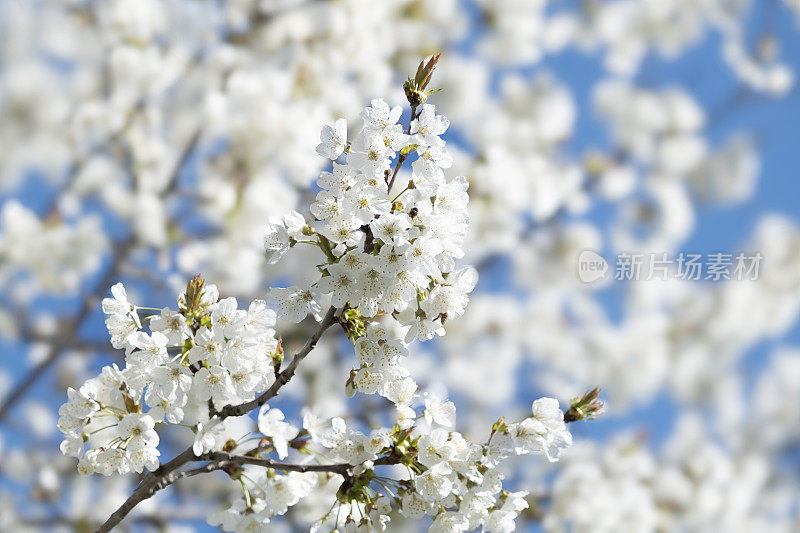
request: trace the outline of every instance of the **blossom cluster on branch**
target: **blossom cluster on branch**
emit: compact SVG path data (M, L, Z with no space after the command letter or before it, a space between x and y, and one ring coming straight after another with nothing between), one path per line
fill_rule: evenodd
M177 309L151 309L131 303L122 284L116 284L102 304L112 345L125 351L125 367L105 366L99 376L68 392L68 401L59 409L63 453L77 457L80 473L123 474L161 471L158 429L165 425L182 425L194 432L191 460L213 459L215 452L240 452L247 462L221 465L210 462L207 470L222 469L242 487L242 496L227 510L213 513L208 521L230 532L257 531L322 486L336 487L329 511L321 513L314 529L385 530L395 507L409 520L432 516L431 531L513 531L516 515L527 506L524 493L503 491L500 464L511 455L539 454L554 462L573 439L564 422L586 418L597 394L572 406L567 416L552 397L535 400L530 416L512 424L500 419L491 429L484 445L467 441L455 428L455 405L447 399L417 392L418 386L401 362L408 354L407 343L445 334L444 322L463 314L478 276L472 267L456 268L467 227L467 182L463 176L447 179L445 172L453 162L441 137L450 122L426 102L425 88L436 63L436 55L406 84L412 111L407 128L399 124L403 109L376 98L362 113L364 126L350 143L345 120L323 128L317 151L333 160L332 171L320 174L317 199L310 207L312 221L295 211L270 224L264 246L272 264L297 245L319 248L319 279L304 287L272 288L269 293L273 307L258 299L242 310L234 297L219 299L218 289L196 276L179 297ZM395 404L395 425L362 433L340 417L325 420L307 412L299 427L286 420L282 410L267 405L314 344L285 366L282 344L275 331L276 319L298 323L311 314L319 324L319 333L337 323L353 344L356 363L343 389L348 393L379 394ZM257 435L230 435L223 422L228 416L243 415L259 407ZM406 159L413 159L411 179L392 190L397 174ZM292 449L303 458L300 464L273 463L271 454L284 461Z

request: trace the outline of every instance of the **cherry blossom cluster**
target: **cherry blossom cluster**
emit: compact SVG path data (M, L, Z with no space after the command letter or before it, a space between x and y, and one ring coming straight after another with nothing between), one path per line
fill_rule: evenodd
M221 406L251 400L275 380L274 365L270 356L279 350L274 334L275 314L263 301L254 301L247 310L239 310L235 298L219 299L215 286L205 287L195 278L178 301L178 311L165 308L157 313L141 317L145 310L130 303L122 283L111 287L112 297L103 300L102 305L113 347L125 350L125 366L121 371L116 364L104 367L101 374L77 389L68 389L68 402L60 407L59 429L66 435L61 447L63 453L80 458L79 469L85 473L98 472L105 475L155 469L158 465L158 435L154 428L163 423L192 425L197 433L195 447L198 454L214 445L215 423L209 424L209 405ZM143 321L149 325L149 333L143 329Z
M502 488L501 463L510 456L545 454L550 461L556 461L561 451L572 444L572 438L565 425L565 416L554 399L542 398L533 403L532 415L515 424L507 424L501 419L493 428L487 444L472 444L453 428L455 421L455 408L452 402L425 396L421 415L405 428L400 424L363 434L339 417L323 422L307 412L304 418L304 428L299 429L283 421L283 413L274 409L262 409L259 415L259 431L268 437L280 457L285 457L287 444L309 456L323 456L332 463L330 473L290 472L284 475L269 469L250 469L237 473L243 481L243 495L226 510L212 513L208 522L227 531L265 531L272 517L281 514L316 489L324 491L326 486L336 488L335 500L329 511L313 525L312 531L385 531L395 509L408 520L419 520L426 516L432 517L431 532L469 531L481 528L492 533L514 531L517 514L528 506L525 491L511 493ZM262 446L247 453L254 458L271 448Z
M454 163L441 136L448 129L449 119L436 113L434 105L412 106L412 118L406 130L399 122L403 108L387 104L383 99L376 99L362 112L363 126L350 144L347 139L347 126L344 118L322 129L317 153L333 160L332 169L321 174L317 182L321 189L309 210L315 219L308 221L296 211L271 224L265 244L270 263L277 262L289 248L299 243L318 246L324 254L320 278L309 286L272 289L271 294L278 304L278 316L292 322L299 322L310 312L318 319L326 302L344 311L354 321L352 335L359 364L347 385L366 394L378 393L400 405L407 403L417 386L398 362L407 354L406 343L414 339L427 340L443 333L445 320L462 315L478 276L472 267L456 269L455 261L464 255L462 248L468 222L466 177L446 178L444 171ZM405 184L392 188L405 159L413 157L412 174ZM377 326L369 321L380 314L393 318Z

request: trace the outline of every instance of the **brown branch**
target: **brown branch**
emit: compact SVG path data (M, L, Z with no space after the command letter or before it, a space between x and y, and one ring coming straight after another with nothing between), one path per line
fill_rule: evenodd
M248 455L234 455L223 452L211 452L206 456L213 461L221 462L225 462L238 465L247 464L283 471L291 471L304 473L309 472L327 472L338 473L344 475L359 465L346 463L330 464L293 464L276 462L266 458L255 457ZM397 464L398 459L390 455L379 458L372 463L375 465L388 465Z
M234 466L239 466L247 464L287 472L326 472L335 473L345 476L352 476L352 471L357 465L347 463L327 464L301 464L276 462L267 458L254 457L249 455L236 455L223 452L211 452L197 456L189 448L181 454L146 477L128 500L110 516L108 520L97 529L95 533L105 533L110 531L140 502L151 497L156 493L181 479L225 469ZM374 465L392 465L398 463L398 458L388 455L375 460ZM196 461L210 461L206 464L197 468L181 471L176 471L181 465Z
M177 474L173 475L176 470L188 462L195 460L195 456L192 448L188 448L169 462L161 466L153 472L147 475L129 498L97 529L97 533L107 533L113 528L137 505L142 501L149 498L158 491L172 483L181 477Z
M288 471L305 473L310 472L331 472L346 475L348 470L352 470L355 466L350 464L292 464L276 462L267 458L255 457L248 455L234 455L223 452L211 452L205 456L213 462L201 468L207 468L211 465L216 465L213 470L223 468L227 466L248 464L283 471Z

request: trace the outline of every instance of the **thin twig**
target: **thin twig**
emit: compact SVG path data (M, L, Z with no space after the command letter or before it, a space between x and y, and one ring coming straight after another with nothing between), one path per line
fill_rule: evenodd
M277 462L267 458L256 457L249 454L241 455L236 455L223 452L211 452L202 456L199 460L209 460L213 462L196 469L196 473L191 470L185 472L193 472L187 475L195 475L205 469L217 470L233 465L241 465L245 464L263 467L281 471L306 473L311 472L328 472L346 475L354 469L357 465L347 463L327 464L297 464ZM391 455L387 455L374 460L373 465L389 465L397 463L397 458Z
M115 246L113 263L106 274L95 286L91 294L85 298L82 306L75 317L71 320L56 334L51 337L51 342L59 341L57 345L52 347L49 355L35 366L6 396L0 405L0 424L6 418L10 411L25 395L31 387L35 384L48 368L50 368L67 349L74 346L73 341L78 341L76 333L82 324L96 305L97 301L118 274L129 253L133 250L136 241L132 236ZM195 148L200 138L200 133L198 129L190 138L180 153L170 174L169 181L164 194L168 193L174 189L178 177L183 166Z
M400 169L403 165L407 157L407 154L401 153L396 161L394 170L390 180L388 184L388 193L391 193L392 188ZM416 117L417 106L411 106L411 114L408 126L405 134L410 135L411 125L417 116Z

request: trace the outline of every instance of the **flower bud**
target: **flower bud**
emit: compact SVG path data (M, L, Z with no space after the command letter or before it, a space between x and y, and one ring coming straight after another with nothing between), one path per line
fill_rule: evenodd
M573 398L570 403L570 409L564 415L564 421L568 423L583 420L593 419L603 412L604 405L602 401L597 400L600 392L599 386L580 397Z

